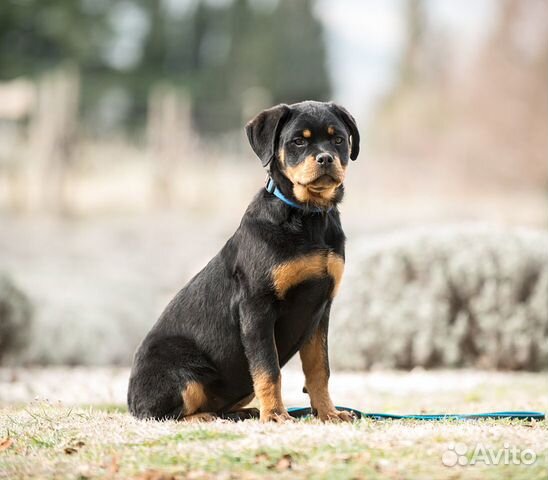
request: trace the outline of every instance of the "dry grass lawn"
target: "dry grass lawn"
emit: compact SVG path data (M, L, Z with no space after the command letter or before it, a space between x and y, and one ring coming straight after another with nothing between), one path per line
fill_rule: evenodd
M83 479L92 478L122 479L221 478L401 478L548 479L548 422L477 421L459 422L378 421L364 420L349 424L322 424L314 420L302 420L286 424L261 424L254 420L236 423L221 420L206 424L189 424L173 422L138 421L127 414L124 405L69 406L55 400L7 401L10 388L19 389L18 381L4 382L6 371L0 374L0 448L0 478L18 479L29 478ZM479 372L375 372L368 374L334 374L333 383L334 396L343 403L369 411L402 412L473 412L507 409L529 409L548 410L547 374L514 374ZM468 448L461 460L466 466L445 466L442 461L450 462L457 458L451 449ZM298 373L290 370L286 375L288 389L293 390L300 381ZM35 372L35 384L27 390L36 394L41 376ZM96 372L91 371L82 380L82 388L93 379ZM484 456L473 456L477 445L484 449ZM68 372L64 378L67 385L76 381ZM290 398L288 404L302 402L301 398ZM497 465L490 465L497 454L501 455Z

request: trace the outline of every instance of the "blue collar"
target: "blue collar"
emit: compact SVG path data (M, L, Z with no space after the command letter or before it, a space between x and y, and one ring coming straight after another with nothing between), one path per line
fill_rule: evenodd
M269 175L266 182L265 189L270 193L271 193L279 199L286 204L290 206L301 210L305 210L312 213L322 213L329 212L332 208L325 209L318 207L306 207L294 202L286 197L277 186L273 180Z

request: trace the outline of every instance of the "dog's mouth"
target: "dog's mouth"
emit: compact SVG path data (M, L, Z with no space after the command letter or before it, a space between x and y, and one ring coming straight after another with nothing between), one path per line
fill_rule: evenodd
M341 182L341 180L332 176L328 174L323 174L311 180L306 182L298 182L303 186L310 190L315 191L322 191L329 188L333 188L335 185L339 185Z

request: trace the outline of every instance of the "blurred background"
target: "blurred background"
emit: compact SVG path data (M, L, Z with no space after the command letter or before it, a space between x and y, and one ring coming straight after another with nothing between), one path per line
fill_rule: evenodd
M177 290L213 256L230 236L265 175L244 138L243 125L266 106L309 99L338 101L357 117L362 136L362 154L349 167L346 195L341 211L348 240L347 274L333 314L333 364L343 368L471 367L539 370L548 368L548 3L544 0L207 0L3 0L0 5L0 361L7 365L128 365L137 345Z

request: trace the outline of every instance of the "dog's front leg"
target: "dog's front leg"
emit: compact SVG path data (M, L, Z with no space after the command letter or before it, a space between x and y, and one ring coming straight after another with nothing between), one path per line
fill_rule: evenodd
M328 384L330 373L329 366L327 340L329 315L329 306L320 324L309 340L301 347L299 351L305 376L305 386L310 398L312 409L316 411L319 418L323 421L350 421L354 418L352 414L346 411L340 411L336 410L329 393Z
M283 404L281 393L281 374L274 336L274 328L275 320L273 312L262 302L256 304L245 301L240 306L240 316L241 336L246 356L248 360L253 381L254 392L260 403L260 420L264 422L273 421L280 422L292 420Z

